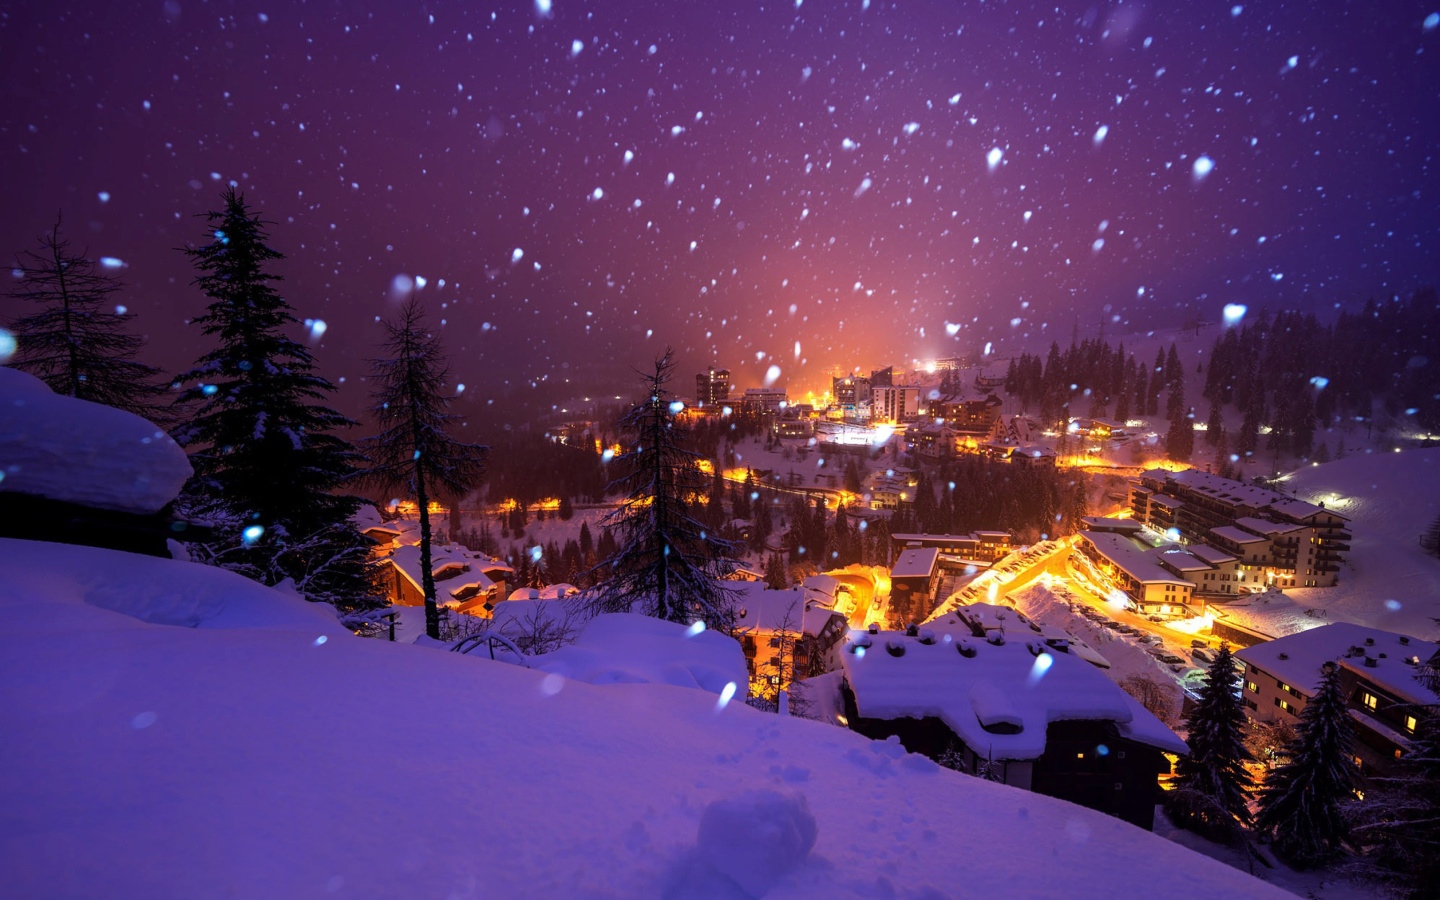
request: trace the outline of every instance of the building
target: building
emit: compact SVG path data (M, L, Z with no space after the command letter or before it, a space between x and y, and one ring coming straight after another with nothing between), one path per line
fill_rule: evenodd
M1203 613L1203 602L1195 599L1195 584L1170 567L1165 566L1149 547L1120 534L1085 530L1080 532L1076 547L1110 583L1126 594L1139 614L1184 617Z
M435 583L437 605L450 607L459 612L488 617L493 606L506 598L506 585L514 576L513 569L504 563L454 544L432 546L431 574ZM395 606L424 606L423 571L420 564L420 547L416 544L404 544L383 549L377 560L382 567L382 581L388 601Z
M868 404L871 398L871 387L869 378L861 376L832 377L832 384L831 395L835 406L846 412L854 412L862 406Z
M841 653L844 714L849 728L877 740L897 735L906 749L974 774L984 774L1009 785L1088 806L1144 828L1153 828L1153 809L1160 796L1158 777L1170 770L1165 754L1186 754L1186 744L1098 669L1070 654L1059 640L1054 647L1035 634L1030 641L996 632L987 640L925 628L910 633L882 632L861 635ZM1048 666L1036 665L1043 655Z
M832 649L842 642L848 630L847 617L832 608L834 597L819 590L804 587L785 590L770 590L762 583L742 584L736 600L735 630L745 656L752 692L772 696L779 690L787 690L791 682L825 673L833 668Z
M892 551L898 555L909 549L937 549L941 555L968 561L994 562L1009 554L1013 548L1011 534L1003 531L978 531L965 534L950 535L944 534L902 533L891 534Z
M729 400L731 387L731 372L727 369L716 369L712 367L704 373L696 374L696 405L708 411L719 412Z
M1426 664L1440 664L1440 644L1349 623L1334 623L1240 649L1234 656L1244 667L1242 694L1248 714L1255 721L1296 721L1309 701L1327 662L1340 666L1339 679L1354 729L1353 754L1363 777L1383 777L1393 774L1404 756L1428 706L1433 712L1440 697L1417 678Z
M939 549L925 548L906 549L897 556L891 571L891 606L899 610L917 611L916 620L923 619L934 607L941 574L939 563ZM923 610L923 616L917 613Z
M1054 466L1057 461L1055 452L1046 447L1035 444L1023 444L991 441L980 445L980 451L990 459L1017 465L1042 466Z
M884 424L899 424L913 421L920 416L920 388L911 386L884 385L871 388L871 416L872 422Z
M1322 505L1311 504L1269 489L1191 469L1178 472L1156 469L1142 473L1132 486L1131 501L1133 518L1163 532L1174 530L1188 541L1211 543L1240 559L1248 586L1257 589L1273 584L1279 587L1317 587L1337 585L1339 567L1353 537L1346 529L1348 518ZM1265 539L1264 543L1246 538L1246 534Z
M928 414L932 420L946 425L960 433L982 437L992 434L1000 418L1002 402L992 395L979 400L964 400L949 396L943 396L928 405Z
M763 417L768 416L777 417L786 406L788 398L785 390L778 388L751 388L745 390L740 402L742 412L748 416Z

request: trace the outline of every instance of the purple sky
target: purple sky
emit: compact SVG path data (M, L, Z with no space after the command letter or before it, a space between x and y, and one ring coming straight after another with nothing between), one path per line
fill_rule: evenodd
M959 0L718 2L393 3L181 3L14 3L0 9L0 248L28 248L61 208L74 243L116 261L156 364L181 369L205 349L197 329L183 323L203 307L179 246L203 235L197 218L233 180L268 220L297 314L328 324L317 351L327 375L354 388L401 276L419 276L471 401L543 378L591 383L675 345L686 375L710 362L734 368L738 387L755 386L778 364L782 386L817 388L829 366L902 363L1053 332L1062 341L1106 317L1115 333L1181 321L1189 310L1213 321L1225 303L1320 310L1437 281L1440 220L1434 152L1440 144L1440 6L1410 3L1138 3L1065 6Z

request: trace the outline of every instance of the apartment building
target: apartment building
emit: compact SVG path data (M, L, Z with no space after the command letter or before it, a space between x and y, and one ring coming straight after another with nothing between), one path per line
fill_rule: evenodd
M1156 468L1141 474L1131 488L1131 505L1133 518L1161 532L1176 532L1187 541L1211 544L1239 559L1248 588L1261 589L1272 584L1279 587L1323 587L1337 584L1339 567L1352 539L1346 517L1322 505L1312 504L1275 491L1192 469L1176 472Z
M1340 666L1339 679L1354 730L1353 757L1364 777L1385 777L1393 773L1409 748L1422 718L1440 702L1440 697L1419 678L1427 665L1440 665L1440 645L1405 635L1348 623L1334 623L1240 649L1234 656L1244 667L1242 694L1248 716L1255 721L1296 721L1312 696L1326 663Z

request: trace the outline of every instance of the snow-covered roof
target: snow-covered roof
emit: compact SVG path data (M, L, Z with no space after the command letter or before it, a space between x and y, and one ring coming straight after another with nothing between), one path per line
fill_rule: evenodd
M1193 543L1186 546L1186 550L1191 554L1211 566L1216 566L1235 561L1236 557L1221 550L1205 544Z
M1302 526L1291 523L1282 523L1258 517L1245 516L1235 519L1235 525L1244 530L1269 537L1301 530Z
M531 667L589 684L650 683L696 688L718 694L728 689L745 692L749 676L739 642L722 634L637 614L619 613L596 616L587 623L574 643L559 650L533 658Z
M839 590L842 586L842 582L834 576L826 574L815 574L805 578L802 583L802 587L827 595L833 600Z
M0 366L0 491L21 493L97 508L143 514L157 513L174 499L193 472L185 453L164 430L139 416L108 406L53 393L41 380L15 369Z
M928 577L934 572L938 562L939 548L916 548L904 550L897 558L891 572L891 578L920 577Z
M1256 534L1234 526L1221 526L1210 529L1210 533L1218 537L1240 544L1256 543L1270 540L1267 536Z
M1100 553L1133 578L1142 583L1191 584L1163 568L1150 554L1150 549L1122 535L1107 532L1081 531L1081 536L1092 543Z
M1151 503L1171 509L1178 509L1183 505L1183 501L1166 494L1154 494L1149 498Z
M1269 508L1283 515L1299 520L1303 520L1322 512L1327 512L1345 521L1346 517L1339 513L1296 498L1288 498L1271 504Z
M973 628L977 627L983 632L996 629L1013 633L1028 632L1039 634L1040 630L1022 611L1010 606L982 602L958 606L952 611Z
M1309 696L1320 678L1323 663L1334 661L1379 686L1412 702L1427 704L1440 703L1440 698L1415 680L1416 668L1405 660L1417 657L1422 664L1440 649L1440 644L1352 623L1332 623L1239 650L1234 655L1247 664L1252 664ZM1365 665L1367 655L1375 660L1373 666ZM1352 648L1359 648L1352 657Z
M860 717L876 719L937 717L971 748L1000 760L1036 759L1044 753L1048 723L1069 720L1114 721L1124 737L1173 753L1188 752L1183 741L1139 705L1103 673L1078 658L1046 649L1038 636L1033 642L1013 639L999 645L980 639L954 639L948 634L929 644L897 632L883 632L873 636L863 635L842 654L842 662Z
M482 553L469 550L457 544L444 545L432 544L432 576L440 576L448 569L467 566L469 570L451 579L445 579L437 584L437 594L443 602L446 595L471 584L479 585L483 591L514 571L511 567ZM416 544L404 544L387 552L386 557L418 590L423 587L420 546Z
M1147 554L1166 567L1183 572L1201 572L1211 570L1213 566L1193 553L1189 547L1183 547L1179 545L1163 545L1147 551Z
M1132 533L1139 532L1143 527L1142 523L1133 519L1109 517L1087 517L1082 518L1082 522L1089 530L1100 531L1109 531L1123 533Z
M771 590L758 583L747 583L735 597L736 620L735 625L736 632L777 632L784 628L789 631L818 637L832 618L845 618L828 606L833 602L833 596L802 588Z

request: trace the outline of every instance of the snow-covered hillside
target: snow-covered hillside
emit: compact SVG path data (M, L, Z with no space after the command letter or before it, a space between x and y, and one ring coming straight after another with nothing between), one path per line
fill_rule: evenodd
M580 897L952 897L1289 896L1244 874L1094 811L943 770L924 759L828 725L764 714L704 691L657 684L588 685L485 659L339 634L320 609L217 570L96 550L9 541L0 546L0 609L7 623L0 667L6 738L0 745L0 853L7 895L29 897ZM204 608L177 618L156 611Z
M1418 545L1419 537L1440 513L1440 450L1407 449L1397 453L1357 453L1340 460L1299 469L1284 482L1285 489L1310 502L1323 503L1350 518L1354 540L1336 587L1287 590L1300 606L1324 609L1327 617L1432 639L1440 630L1433 619L1440 616L1440 559L1425 554Z

